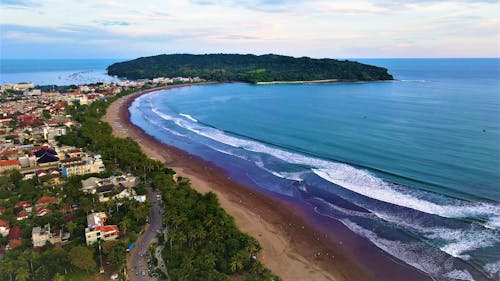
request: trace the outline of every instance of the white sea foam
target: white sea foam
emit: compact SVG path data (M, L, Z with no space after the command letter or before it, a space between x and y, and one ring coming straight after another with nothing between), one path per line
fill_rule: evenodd
M209 145L206 145L211 149L217 151L223 154L229 155L245 160L249 161L248 160L248 158L244 156L236 154L226 150L222 149Z
M482 230L473 229L465 230L442 228L431 228L425 236L425 237L433 239L441 239L445 241L445 245L441 246L440 249L452 256L466 260L470 260L470 255L464 253L473 251L480 248L490 247L500 242L500 237L493 231Z
M375 219L377 218L376 214L351 210L338 206L327 201L322 198L318 197L314 197L313 199L321 202L324 204L328 205L329 207L346 215L358 217L362 217ZM320 214L330 216L327 214L320 213ZM317 209L314 210L319 213ZM337 219L335 217L331 217L335 219Z
M152 111L163 119L168 121L172 121L177 119L179 118L175 118L169 115L165 114L160 111L155 107L151 107Z
M483 268L488 275L492 278L497 279L495 280L500 280L500 260L495 262L486 264Z
M149 118L144 115L142 117L147 121L156 126L174 135L182 137L186 137L187 136L176 131L166 127L159 123L155 121L150 118Z
M255 163L258 167L267 172L274 175L274 176L285 179L295 181L299 181L299 182L303 181L302 177L301 177L303 173L299 172L278 172L271 169L265 167L265 165L262 161L258 160L260 161L255 161Z
M347 219L339 220L352 231L361 236L365 237L378 247L387 253L428 274L435 280L464 280L475 281L467 270L456 268L453 262L440 252L431 251L427 251L420 245L416 243L403 243L399 241L395 241L382 238L372 231L364 228L361 226Z
M432 253L433 252L425 253L427 254L422 256L420 246L414 243L403 243L398 241L394 241L378 237L377 234L370 230L366 229L359 225L347 219L343 219L340 221L352 231L359 235L368 239L379 248L391 255L418 269L431 275L432 276L441 276L444 265L439 263L443 258L438 252ZM449 264L445 267L451 267Z
M266 145L260 142L234 137L226 134L220 130L200 125L199 123L191 122L185 119L176 118L161 112L155 108L151 108L157 115L166 120L172 121L179 126L197 134L232 147L241 148L249 151L271 155L288 163L306 166L310 167L314 173L324 179L351 191L376 200L413 209L430 214L434 214L444 217L458 218L463 217L485 216L497 222L500 211L500 205L481 203L473 203L447 198L448 202L453 201L452 203L443 204L419 197L415 192L413 193L404 192L403 189L386 182L366 171L346 164L332 162L287 151ZM427 194L423 191L419 191L422 196Z
M499 229L500 227L500 216L497 215L497 216L490 217L488 221L485 224L486 227L493 229Z
M313 172L324 179L357 193L384 202L406 207L427 213L447 217L464 217L486 215L493 217L500 212L500 207L497 205L482 203L471 203L455 200L455 205L442 205L438 203L416 197L415 194L404 193L403 191L399 190L380 179L375 177L368 172L363 170L357 169L351 166L343 164L337 164L335 168L330 167L318 169L313 169Z
M198 120L193 117L192 116L188 114L181 113L178 115L185 117L190 120L194 122L198 122Z
M460 258L464 260L470 260L470 255L466 252L471 252L477 249L494 246L496 243L500 243L500 237L495 230L487 229L481 227L477 225L471 225L469 229L455 229L443 227L432 227L421 225L417 222L413 220L409 220L397 215L399 214L370 211L378 217L397 226L413 232L418 232L420 236L424 237L436 244L441 245L439 248L444 252L454 257Z
M456 270L458 269L446 273L446 275L445 276L449 278L457 280L474 281L474 279L471 275L467 270Z

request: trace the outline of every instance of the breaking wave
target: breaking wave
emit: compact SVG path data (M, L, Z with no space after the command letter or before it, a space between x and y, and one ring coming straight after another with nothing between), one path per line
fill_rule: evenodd
M190 120L173 117L159 111L156 107L151 110L164 120L172 121L180 127L196 134L226 145L248 151L270 155L285 162L309 167L316 175L343 188L372 199L412 209L429 214L437 215L442 217L455 218L486 217L488 222L485 226L497 228L500 221L500 206L492 203L476 202L469 202L438 195L423 191L404 187L384 181L365 170L341 163L333 162L288 151L255 141L232 136L218 129L201 125ZM277 171L268 171L280 177L287 177Z

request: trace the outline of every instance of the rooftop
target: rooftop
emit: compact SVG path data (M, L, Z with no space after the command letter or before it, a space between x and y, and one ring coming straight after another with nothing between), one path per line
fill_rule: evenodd
M17 160L2 160L4 161L0 161L0 166L6 166L19 165L19 161Z

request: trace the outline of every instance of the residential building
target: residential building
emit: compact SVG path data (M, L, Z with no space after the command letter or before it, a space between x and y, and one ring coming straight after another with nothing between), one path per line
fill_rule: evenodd
M23 168L34 167L36 164L36 156L32 155L32 156L25 155L18 158L21 168Z
M51 210L44 206L37 208L36 213L35 211L35 215L40 217L43 216L48 215L46 214L51 214L52 212Z
M16 212L19 211L23 210L27 212L31 212L32 210L32 204L28 201L20 201L15 204L14 209Z
M107 219L107 215L101 211L97 213L92 213L87 216L87 228L85 228L85 236L87 245L90 245L94 243L99 239L105 241L118 239L119 235L119 230L118 226L114 225L105 225Z
M59 203L59 199L55 197L51 196L43 196L37 200L35 206L37 209L41 207L46 207L50 204L57 204Z
M3 92L7 90L22 91L28 90L33 88L35 87L34 83L16 83L14 84L6 84L0 87L0 92Z
M55 230L51 232L50 224L47 224L43 227L34 227L32 230L32 242L34 248L38 247L42 247L46 245L47 241L54 245L55 244L59 244L63 245L67 243L70 237L70 233L64 233L59 229Z
M49 141L49 143L51 143L55 142L55 138L58 136L61 136L66 134L66 127L48 127L48 126L43 128L43 136L45 140Z
M94 173L99 173L105 171L105 167L100 155L96 155L93 157L79 158L73 158L69 159L61 160L59 164L59 168L62 174L66 178L72 176L78 175L82 175Z
M101 226L105 225L107 218L107 214L103 212L98 212L96 213L92 213L88 215L87 216L87 226L90 227Z
M27 211L23 210L17 214L17 220L19 221L29 218L29 213Z
M56 165L59 160L57 156L57 152L53 149L44 147L38 150L34 153L37 159L37 164L40 166Z
M85 236L87 245L90 245L94 243L98 240L105 240L103 241L115 240L119 238L119 229L117 225L103 225L105 226L101 226L89 227L85 229Z
M0 173L5 172L3 171L13 170L15 169L20 170L21 168L21 166L18 160L2 160L4 161L0 161Z
M131 175L123 175L119 176L115 176L107 178L103 178L91 177L85 180L82 180L82 191L85 193L98 194L100 202L104 202L108 201L112 199L123 198L131 198L135 195L135 191L133 189L137 184L137 178Z
M2 235L4 237L8 236L10 231L10 225L8 221L0 219L0 235Z
M34 227L32 230L32 241L33 247L43 247L50 238L50 224L47 224L43 227Z

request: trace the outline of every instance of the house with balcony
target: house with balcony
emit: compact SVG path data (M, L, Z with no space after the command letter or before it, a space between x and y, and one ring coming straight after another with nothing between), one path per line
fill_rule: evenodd
M92 213L87 216L87 228L85 228L85 234L86 244L90 245L100 240L107 241L111 240L115 240L119 238L119 229L117 225L105 225L107 219L107 215L101 211L97 213Z

